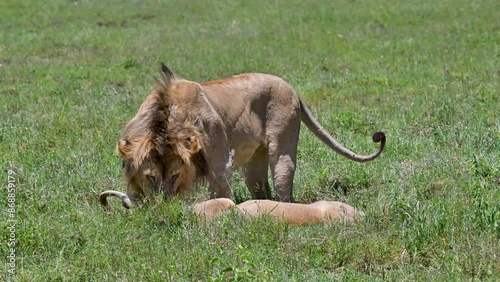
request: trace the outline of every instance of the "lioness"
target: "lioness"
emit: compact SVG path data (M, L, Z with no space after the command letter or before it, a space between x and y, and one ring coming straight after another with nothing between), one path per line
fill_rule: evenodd
M334 221L342 221L345 223L351 223L364 216L363 212L357 210L353 207L344 203L333 201L320 201L310 204L286 203L267 200L250 200L235 206L245 215L251 217L257 217L267 215L276 220L290 223L296 225L307 225L317 223L330 223Z
M253 218L267 215L276 220L282 222L287 222L294 225L307 225L317 223L330 223L334 221L341 221L345 223L351 223L364 216L363 212L357 210L353 207L344 203L332 201L320 201L310 204L286 203L267 200L250 200L237 205L231 200L227 198L218 198L200 202L193 206L194 213L201 218L211 220L232 209L247 217Z
M144 198L151 199L154 193L162 192L168 197L177 194L190 194L197 180L203 179L208 183L212 198L231 197L231 178L233 169L243 167L245 182L254 199L271 199L271 192L268 180L268 167L270 167L277 201L292 201L292 188L296 162L297 145L301 120L321 141L340 154L354 161L363 162L375 159L382 153L386 142L384 133L378 132L373 135L373 142L381 142L379 149L371 155L359 155L343 147L326 132L316 120L291 86L281 78L268 74L248 73L208 82L198 83L179 78L162 63L161 68L162 79L158 79L158 85L145 99L134 118L127 124L117 145L117 150L123 159L125 180L127 185L127 193L133 203L138 203ZM106 203L103 199L109 195L116 195L124 199L119 192L107 191L100 195L101 203ZM234 162L230 161L232 151L234 151Z
M193 206L193 210L196 215L208 219L213 219L226 211L231 207L235 207L235 203L231 199L225 198L215 198L217 199L212 199L204 201L197 203Z

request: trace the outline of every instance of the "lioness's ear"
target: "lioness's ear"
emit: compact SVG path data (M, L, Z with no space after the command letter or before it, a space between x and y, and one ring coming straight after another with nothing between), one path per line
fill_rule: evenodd
M121 139L118 141L117 148L117 153L121 155L122 157L127 158L131 158L132 152L132 145L130 141L126 139Z

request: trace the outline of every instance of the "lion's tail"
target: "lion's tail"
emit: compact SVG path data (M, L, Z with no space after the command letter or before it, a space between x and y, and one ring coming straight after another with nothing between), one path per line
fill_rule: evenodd
M119 191L111 190L107 190L103 192L99 195L99 200L102 206L106 209L108 208L108 204L107 199L108 196L115 196L120 198L124 207L128 209L132 208L132 202L128 196L124 193Z
M343 156L355 161L360 162L366 162L374 159L380 155L384 149L386 141L385 134L382 132L376 132L373 136L373 142L381 142L380 146L377 152L369 155L360 155L355 153L348 149L343 146L330 135L319 123L314 117L302 100L300 100L301 114L301 119L304 123L321 141L327 145L332 149Z

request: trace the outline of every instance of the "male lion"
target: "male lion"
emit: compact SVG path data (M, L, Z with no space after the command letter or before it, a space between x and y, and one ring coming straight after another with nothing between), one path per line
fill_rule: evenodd
M208 183L212 198L231 197L231 177L233 168L243 167L245 182L254 199L271 199L271 192L268 180L268 166L270 169L274 184L275 198L279 201L292 201L292 186L296 163L297 146L301 120L323 142L336 152L354 161L364 162L377 158L382 152L385 145L385 135L380 131L373 135L373 142L381 142L378 151L370 155L359 155L343 147L326 132L316 120L291 86L281 78L268 74L248 73L208 82L198 83L179 78L162 63L161 68L162 79L158 80L158 85L145 99L135 117L127 124L117 145L117 149L124 161L124 174L127 185L127 195L135 205L145 198L151 200L154 193L162 192L168 197L178 194L182 195L189 194L198 180L204 180ZM101 194L101 203L106 203L105 197L111 195L119 196L127 207L123 193L115 191L106 191ZM234 152L234 161L231 160L231 152Z

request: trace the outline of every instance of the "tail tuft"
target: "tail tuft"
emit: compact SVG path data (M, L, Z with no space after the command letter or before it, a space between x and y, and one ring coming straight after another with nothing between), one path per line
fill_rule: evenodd
M384 133L382 132L377 132L373 135L372 140L373 138L373 142L377 143L383 141L385 141L386 138Z

